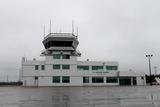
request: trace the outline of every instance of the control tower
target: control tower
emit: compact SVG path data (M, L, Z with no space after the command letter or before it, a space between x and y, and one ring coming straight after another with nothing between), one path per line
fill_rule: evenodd
M77 36L76 36L72 33L49 33L46 37L45 36L43 41L42 41L45 48L45 50L42 50L41 55L48 56L49 54L49 56L54 54L56 52L62 52L60 53L66 52L70 52L71 55L76 56L80 56L81 54L81 53L77 51L77 47L79 43Z
M124 85L122 84L131 85L145 85L145 74L138 74L131 72L127 73L119 72L118 67L119 65L117 61L92 61L88 60L82 61L78 61L78 57L82 55L81 54L77 49L79 43L77 35L73 33L49 33L49 34L45 36L42 42L44 46L44 50L41 51L41 56L42 56L46 57L42 60L38 60L34 58L33 60L28 60L25 58L22 59L21 75L22 75L23 86L94 86L115 85Z

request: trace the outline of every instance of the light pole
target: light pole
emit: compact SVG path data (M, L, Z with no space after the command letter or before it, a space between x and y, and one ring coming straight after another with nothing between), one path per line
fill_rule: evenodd
M150 87L152 85L151 74L151 61L150 60L153 55L151 54L145 56L148 58L149 62L149 67L150 79Z

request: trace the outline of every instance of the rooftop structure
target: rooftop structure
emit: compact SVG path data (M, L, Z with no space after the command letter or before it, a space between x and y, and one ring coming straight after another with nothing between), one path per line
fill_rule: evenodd
M77 36L73 35L75 34L69 33L51 33L49 34L45 37L44 38L43 42L45 49L46 50L43 50L41 54L44 55L50 55L54 53L55 52L62 51L60 52L64 51L72 52L70 54L77 56L79 56L82 54L76 50L79 43L78 40Z

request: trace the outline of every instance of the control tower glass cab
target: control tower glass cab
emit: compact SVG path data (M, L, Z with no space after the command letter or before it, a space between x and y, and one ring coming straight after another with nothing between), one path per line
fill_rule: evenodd
M45 38L44 36L44 40L42 41L45 48L41 53L41 55L45 56L49 56L52 55L57 52L61 52L62 55L63 53L64 52L69 52L70 54L71 55L76 56L80 56L81 54L81 53L77 51L77 47L79 43L77 36L73 35L75 34L69 33L52 33L48 34Z

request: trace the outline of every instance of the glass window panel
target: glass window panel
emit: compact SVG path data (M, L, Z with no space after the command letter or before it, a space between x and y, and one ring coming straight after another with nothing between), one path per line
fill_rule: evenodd
M35 65L35 70L38 70L39 68L39 66L37 65Z
M36 76L33 78L36 80L38 80L38 77Z
M92 70L103 70L103 66L92 66Z
M117 77L107 77L106 82L109 83L117 83L118 81Z
M89 77L83 77L83 83L89 83Z
M53 64L53 69L60 69L60 65L59 64L55 64L54 66Z
M41 70L45 70L45 65L41 65Z
M131 85L131 77L119 77L119 85Z
M103 77L92 77L92 83L104 83L104 81Z
M106 69L109 70L117 70L119 68L116 66L106 66Z
M51 82L56 83L60 83L60 76L53 76L53 81Z
M63 76L62 79L62 83L70 83L70 77L68 76Z
M133 77L133 85L137 85L137 82L136 77Z
M61 55L59 54L53 54L53 59L61 59Z
M80 70L89 70L89 66L77 66L77 69Z
M70 55L63 55L62 58L65 59L70 59Z

